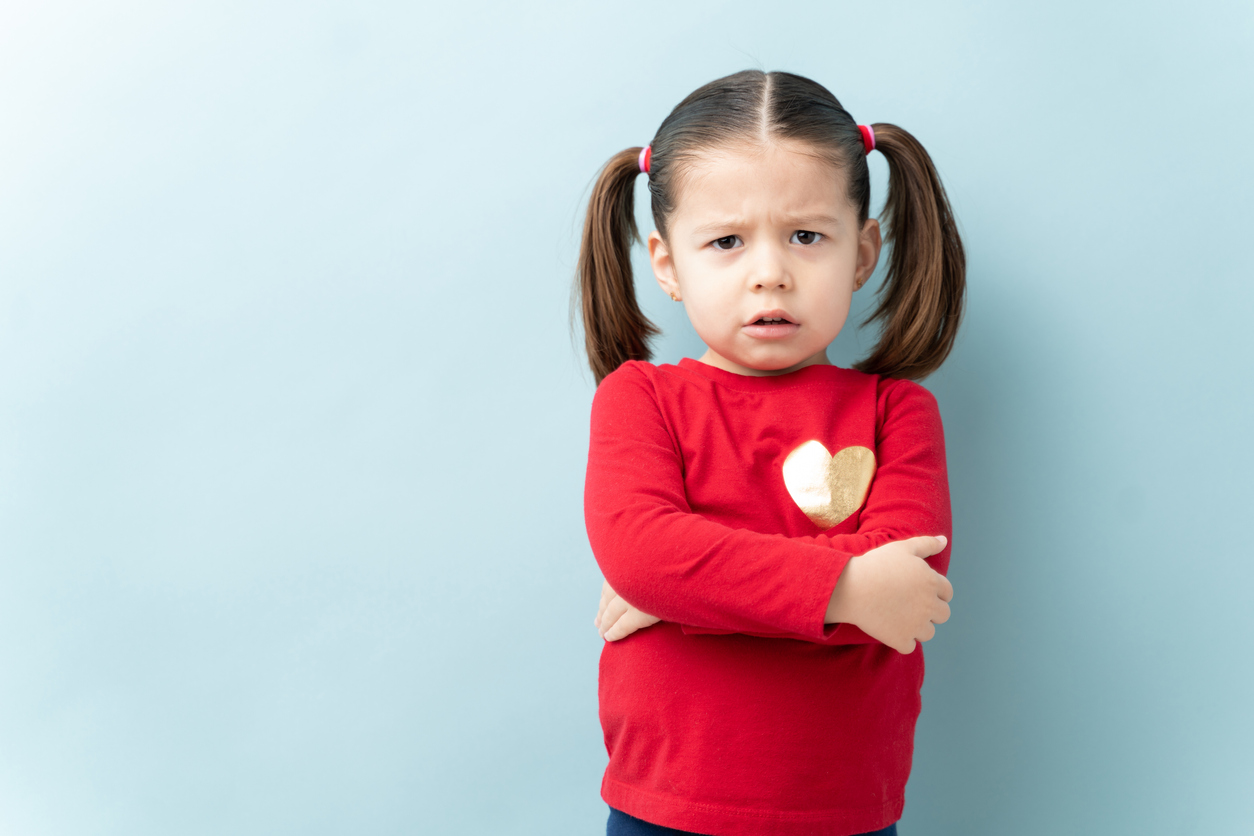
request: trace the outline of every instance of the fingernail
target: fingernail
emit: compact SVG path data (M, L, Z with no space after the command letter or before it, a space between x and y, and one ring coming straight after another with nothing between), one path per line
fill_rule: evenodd
M939 535L937 539L938 539L942 542L943 546L948 544L947 543L947 538L943 535Z

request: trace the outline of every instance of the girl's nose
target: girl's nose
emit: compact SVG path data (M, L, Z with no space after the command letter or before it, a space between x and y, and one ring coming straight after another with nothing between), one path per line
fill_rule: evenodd
M789 288L790 284L785 276L782 275L777 278L771 279L760 279L755 282L753 288L755 290L770 290L774 289L785 290Z
M756 291L767 290L788 290L792 284L784 254L776 248L767 246L761 248L752 261L749 278L752 289Z

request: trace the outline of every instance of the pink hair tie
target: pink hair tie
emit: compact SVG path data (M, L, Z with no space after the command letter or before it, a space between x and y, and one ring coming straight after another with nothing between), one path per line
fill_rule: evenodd
M638 160L639 171L649 175L651 164L651 145L646 145L641 151Z
M870 125L857 125L861 134L866 154L868 154L875 149L875 135L873 129Z

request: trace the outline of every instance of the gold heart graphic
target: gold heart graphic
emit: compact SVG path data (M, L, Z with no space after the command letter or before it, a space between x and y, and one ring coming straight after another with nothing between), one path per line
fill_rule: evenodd
M791 451L786 458L782 468L785 485L792 498L809 519L821 528L826 529L835 526L853 514L865 502L876 468L875 456L872 450L861 446L851 446L839 450L835 456L830 455L824 445L816 440L809 440Z

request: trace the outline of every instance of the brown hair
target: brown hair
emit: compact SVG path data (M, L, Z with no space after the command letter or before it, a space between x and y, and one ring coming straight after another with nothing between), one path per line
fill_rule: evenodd
M919 380L937 369L950 352L961 317L965 284L965 256L946 194L928 154L913 136L893 124L874 123L875 146L888 160L890 178L883 218L892 253L876 307L863 323L882 322L880 338L871 355L854 366L862 372ZM858 211L860 225L869 217L870 183L862 137L855 121L826 88L806 78L788 73L747 70L709 83L690 94L664 120L653 140L648 182L655 225L664 238L687 161L710 148L749 141L801 140L847 175L847 196ZM576 276L589 362L597 383L628 359L650 359L649 339L661 332L641 313L635 297L630 258L631 243L640 239L634 217L634 189L640 146L615 154L601 171L589 200Z

